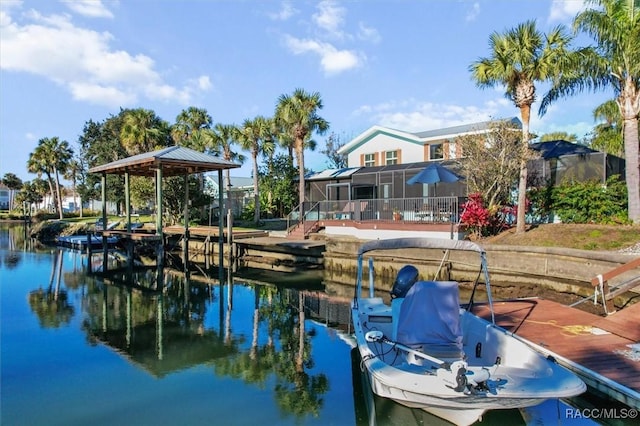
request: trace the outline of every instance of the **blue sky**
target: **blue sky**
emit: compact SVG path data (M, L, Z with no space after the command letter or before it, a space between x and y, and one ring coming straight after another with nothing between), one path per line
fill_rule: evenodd
M501 32L529 19L535 19L539 29L546 32L560 23L569 25L584 3L580 0L387 0L329 1L235 0L1 0L0 13L0 177L9 171L28 181L36 177L26 172L26 161L40 138L57 136L75 147L86 120L102 121L124 108L147 108L172 124L181 110L191 106L207 109L215 123L238 124L257 115L272 116L278 97L299 88L320 93L324 106L318 113L330 123L330 130L346 141L375 124L408 131L422 131L497 118L519 116L519 111L503 96L503 89L478 89L470 78L469 64L489 54L489 36L493 31ZM581 136L593 128L592 110L613 94L605 92L558 101L539 119L536 102L530 130L539 134L561 130ZM306 152L306 165L317 171L326 168L326 158L318 153ZM232 173L237 176L250 176L250 162ZM315 137L321 148L328 135ZM538 87L539 98L546 87Z

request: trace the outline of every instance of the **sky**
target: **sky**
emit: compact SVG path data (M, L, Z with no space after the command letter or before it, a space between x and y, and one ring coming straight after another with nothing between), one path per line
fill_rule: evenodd
M559 24L569 25L583 6L583 0L324 0L0 0L0 177L12 172L25 181L34 179L25 164L41 138L58 136L76 149L86 121L102 122L125 108L150 108L160 117L172 124L181 111L191 106L206 109L216 123L237 124L260 115L272 117L279 97L300 88L320 95L324 106L317 113L330 123L329 133L313 136L319 145L315 152L305 151L305 165L316 172L327 168L327 158L319 152L332 132L344 143L374 125L415 132L520 115L518 110L504 95L504 88L479 89L472 80L469 65L490 54L489 39L492 32L502 33L527 20L535 20L539 31L548 32ZM587 93L554 103L543 117L537 116L538 101L532 106L531 131L537 134L561 131L582 137L594 127L592 109L613 96L612 92ZM242 168L232 170L232 176L251 176L249 159ZM546 86L538 86L538 99L544 95ZM590 40L582 38L576 45L586 45Z

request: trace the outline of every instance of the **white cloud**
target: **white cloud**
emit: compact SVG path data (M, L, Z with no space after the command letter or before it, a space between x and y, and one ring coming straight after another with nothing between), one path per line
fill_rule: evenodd
M281 5L281 9L277 12L268 14L271 19L279 21L285 21L287 20L299 12L298 10L294 8L291 1L283 1Z
M366 26L363 22L359 22L358 38L365 41L369 41L375 43L379 43L382 38L376 28Z
M346 8L339 6L337 2L332 0L323 0L317 5L318 13L313 14L312 18L314 23L321 29L325 31L329 34L337 38L343 38L344 35L341 29L344 25L345 22Z
M357 37L345 31L347 9L334 0L322 0L316 6L317 12L312 15L312 21L314 25L310 29L307 24L306 30L315 35L310 38L299 37L287 34L283 36L285 46L293 53L297 55L312 53L318 56L323 72L328 75L336 74L362 66L367 60L366 54L356 49L338 47L336 43L352 43ZM382 40L377 30L360 22L358 26L357 39L376 43Z
M63 0L63 2L68 8L74 12L84 16L90 17L101 18L113 18L113 15L109 9L103 4L101 0Z
M104 105L111 107L116 107L135 104L137 97L133 92L127 92L112 86L103 86L98 84L94 84L86 82L70 82L68 86L73 98L73 99L91 104Z
M552 0L549 16L549 22L563 22L570 21L580 12L585 9L585 0Z
M497 108L487 105L481 108L474 106L463 106L448 104L439 104L408 99L403 101L389 102L376 105L366 105L361 107L356 111L357 115L366 115L370 117L373 124L378 124L383 126L410 132L424 131L489 120L497 115Z
M192 84L197 87L197 89L204 91L208 91L212 89L213 85L210 80L209 76L204 75L199 77L194 81L190 81L190 84Z
M361 54L348 50L339 50L331 44L307 39L300 39L290 36L285 36L285 42L288 48L295 54L303 54L311 52L319 56L321 65L325 73L330 74L334 74L338 73L361 66L366 59Z
M66 88L76 100L112 107L133 105L142 96L187 104L197 85L200 90L207 90L212 85L206 76L199 77L197 83L189 82L182 88L173 87L164 82L152 58L143 54L134 55L122 50L114 50L111 45L114 36L107 32L99 32L75 26L69 15L54 15L44 16L33 10L24 15L25 23L19 23L3 12L1 29L3 38L0 53L0 66L2 70L17 72L27 72L49 79Z
M465 17L465 21L469 22L471 21L475 21L477 17L480 13L480 5L478 2L474 2L471 7L467 12Z

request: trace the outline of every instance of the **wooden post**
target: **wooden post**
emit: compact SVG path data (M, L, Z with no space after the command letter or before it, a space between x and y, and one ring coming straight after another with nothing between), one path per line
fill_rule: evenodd
M164 262L164 249L163 226L162 220L163 208L162 183L162 170L160 166L156 170L156 202L157 206L156 211L156 235L161 237L157 245L157 265L161 267Z
M91 265L92 259L92 234L89 230L89 232L87 232L87 246L86 250L87 258L87 270L90 275L93 272L92 269L92 263Z
M233 225L233 214L230 208L227 215L227 244L229 252L228 267L230 271L231 269L233 258L233 237L232 233Z
M127 220L126 229L127 233L131 233L131 223L130 200L130 177L129 172L125 172L124 176L125 182L125 202L126 222Z
M223 179L222 168L218 172L218 182L219 192L218 197L219 215L219 234L218 243L219 257L219 274L220 282L222 282L224 278L222 271L224 263L223 255L224 239L224 223L222 214L223 204Z
M188 269L188 265L189 257L188 259L189 249L189 195L188 174L184 174L184 183L185 187L184 191L185 195L184 202L184 230L183 253L183 264L186 271Z
M106 186L107 179L106 178L106 173L102 173L101 177L101 181L102 215L102 234L103 256L103 262L102 273L105 274L108 270L108 247L107 238L104 232L107 230L108 223L107 216L106 195L107 191Z

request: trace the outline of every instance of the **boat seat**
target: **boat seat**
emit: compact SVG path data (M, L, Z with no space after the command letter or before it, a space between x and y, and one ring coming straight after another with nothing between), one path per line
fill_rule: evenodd
M459 359L463 357L462 344L462 331L460 323L459 296L458 283L454 281L417 281L407 293L405 298L399 305L399 313L394 328L397 326L397 334L394 340L402 344L421 351L427 354L444 360Z

